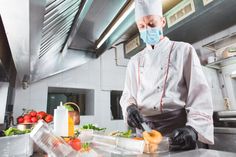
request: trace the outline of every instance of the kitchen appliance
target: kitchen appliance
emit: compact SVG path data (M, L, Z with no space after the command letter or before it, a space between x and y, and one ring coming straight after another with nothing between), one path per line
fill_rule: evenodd
M210 149L227 151L232 152L236 152L235 148L236 144L236 111L216 111L218 112L214 112L213 116L214 124L214 138L215 144L213 145L209 145L209 147Z

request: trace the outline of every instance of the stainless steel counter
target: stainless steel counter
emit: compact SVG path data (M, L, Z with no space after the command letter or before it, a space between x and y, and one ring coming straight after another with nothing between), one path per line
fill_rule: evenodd
M236 134L236 128L224 127L215 127L214 129L214 133L217 134Z
M173 154L166 154L164 155L163 153L163 157L167 157L165 156L172 157L236 157L236 153L232 153L228 152L220 151L208 149L198 149L194 150L182 152L177 153ZM159 155L159 157L162 157L162 155Z
M215 144L213 145L209 145L209 148L212 149L217 150L221 150L225 151L234 152L236 153L236 148L235 150L236 142L236 128L224 127L215 127L214 130L214 140Z
M194 150L181 152L173 152L158 154L150 154L132 155L131 156L125 155L121 155L115 154L99 151L100 154L105 157L119 157L123 156L134 157L236 157L236 153L232 153L228 152L214 150L208 149L198 149Z

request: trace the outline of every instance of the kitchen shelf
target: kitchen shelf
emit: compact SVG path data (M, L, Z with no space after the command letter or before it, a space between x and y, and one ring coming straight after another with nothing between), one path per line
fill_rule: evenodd
M226 47L235 43L236 43L236 33L232 33L231 35L225 36L219 39L213 41L205 45L203 45L203 47L215 52L220 49L224 47Z
M219 60L215 62L210 63L204 66L211 68L219 70L223 67L228 65L235 64L236 64L236 56L232 56L234 57L231 57ZM236 76L235 77L236 74L234 74L235 78Z
M231 78L236 79L236 74L231 74Z

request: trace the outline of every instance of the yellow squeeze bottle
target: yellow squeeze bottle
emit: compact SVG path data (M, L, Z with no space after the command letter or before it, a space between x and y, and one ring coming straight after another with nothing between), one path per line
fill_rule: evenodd
M69 114L68 116L68 136L74 136L74 122L71 116Z

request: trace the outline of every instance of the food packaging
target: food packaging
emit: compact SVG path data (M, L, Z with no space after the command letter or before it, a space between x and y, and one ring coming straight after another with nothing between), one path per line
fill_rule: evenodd
M30 136L37 145L43 150L51 157L59 157L66 156L75 157L79 156L79 153L77 151L73 150L73 148L64 141L60 136L56 136L49 127L48 124L43 121L39 121L38 123L31 132L30 135Z
M81 141L86 142L91 142L93 138L94 133L96 135L103 135L105 134L105 130L101 130L99 131L91 129L86 129L80 128L79 130L78 128L79 134L79 139L80 137Z
M5 157L22 156L31 156L33 153L33 143L32 139L31 139L29 134L24 134L20 135L16 135L10 136L0 137L0 147L1 157Z
M94 131L91 129L87 129L83 130L79 130L80 134L79 135L80 140L81 138L81 141L86 142L91 142L93 138Z
M104 151L110 152L115 154L130 155L142 154L144 150L145 142L142 140L136 140L129 138L116 137L103 135L95 134L93 134L93 136L92 143L95 148L101 149Z

